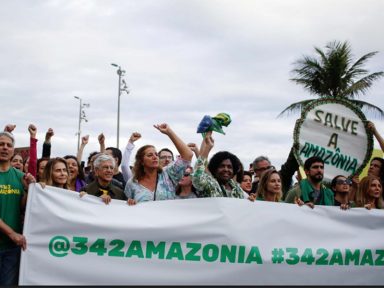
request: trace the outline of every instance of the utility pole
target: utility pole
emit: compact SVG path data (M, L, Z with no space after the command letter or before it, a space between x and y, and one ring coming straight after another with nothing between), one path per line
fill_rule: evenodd
M78 139L77 150L78 152L80 145L81 127L81 121L84 120L85 122L89 122L88 121L86 118L85 112L83 109L86 107L90 107L90 104L86 103L82 103L82 98L78 97L79 96L75 96L73 97L79 100L79 116L78 127L78 131L76 134L78 135Z

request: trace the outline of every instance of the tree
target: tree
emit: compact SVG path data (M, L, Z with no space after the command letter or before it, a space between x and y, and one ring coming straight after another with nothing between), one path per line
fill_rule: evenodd
M324 51L315 47L317 57L305 56L294 63L295 67L292 71L297 77L289 79L297 84L303 85L306 90L320 98L341 98L349 100L359 107L377 113L383 118L384 112L378 107L372 104L356 99L360 96L365 94L372 85L374 81L384 76L383 71L367 74L370 72L363 68L365 62L379 52L376 51L366 54L353 63L351 49L348 42L343 42L335 41L327 44ZM301 110L314 99L310 99L294 103L285 108L279 115L280 116L286 113Z

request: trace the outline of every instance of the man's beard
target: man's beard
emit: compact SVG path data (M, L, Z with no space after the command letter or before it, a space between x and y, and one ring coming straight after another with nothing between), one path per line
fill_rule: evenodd
M323 174L317 174L313 176L308 177L310 178L311 182L315 183L319 183L320 182L323 180Z

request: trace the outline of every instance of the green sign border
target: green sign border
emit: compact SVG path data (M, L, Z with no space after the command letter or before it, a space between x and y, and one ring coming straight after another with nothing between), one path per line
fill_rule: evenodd
M293 152L297 161L298 161L299 165L303 167L304 163L301 158L299 153L300 145L299 139L301 126L304 122L308 113L316 107L325 104L340 104L345 106L353 111L360 119L364 123L364 127L368 138L368 142L366 154L362 164L357 168L355 174L360 174L369 161L371 157L373 150L374 143L373 138L372 132L368 129L367 124L367 120L363 112L352 102L346 99L324 98L314 100L307 104L303 110L302 109L301 118L297 120L295 125L293 139L294 137L294 147ZM353 176L351 175L344 175L347 176Z

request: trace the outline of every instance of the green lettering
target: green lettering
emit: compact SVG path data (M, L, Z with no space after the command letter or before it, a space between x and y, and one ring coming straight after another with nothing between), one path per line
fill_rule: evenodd
M219 250L218 246L217 246L213 244L208 244L204 246L203 249L202 255L204 260L208 262L212 262L217 260L219 256Z
M376 250L376 253L377 257L375 261L375 266L384 266L384 250Z
M137 240L133 240L135 241L132 241L129 247L125 256L125 257L129 257L136 256L139 258L144 258L144 254L142 249L141 242Z
M346 249L345 261L345 265L349 265L349 263L353 261L354 263L354 265L359 265L360 251L361 250L354 250L352 254L352 251L350 249Z
M147 259L151 259L153 255L159 254L158 255L158 259L164 259L165 251L165 241L159 242L156 246L153 241L147 241L146 252L146 257Z
M373 260L372 251L368 249L367 251L366 249L362 257L360 264L362 266L366 264L370 265L368 266L372 266L374 265Z
M352 135L357 135L357 131L356 133L357 127L355 127L359 124L358 123L357 121L352 121L351 132Z
M199 255L195 255L201 248L201 243L186 243L186 247L192 249L186 254L185 259L185 260L190 261L200 261L201 257Z
M332 256L329 262L329 265L333 265L336 264L340 265L344 265L343 263L343 259L342 254L340 250L341 249L334 249Z
M238 261L238 263L244 263L245 253L245 246L239 246Z
M263 264L259 249L257 248L259 247L252 246L250 251L246 260L246 263L256 262L258 264Z
M228 262L233 263L237 260L236 259L237 246L235 245L230 246L230 248L226 245L222 245L221 249L220 262L225 262L230 261Z
M184 257L183 252L181 246L182 245L178 242L172 242L171 247L170 247L167 255L166 258L167 259L177 258L179 260L184 260Z
M317 118L314 119L314 121L321 123L322 121L321 122L321 118L320 114L322 114L325 112L321 110L317 110L316 109L315 114Z
M329 147L333 146L335 150L337 147L338 135L337 133L333 133L330 138L329 142L327 146Z

